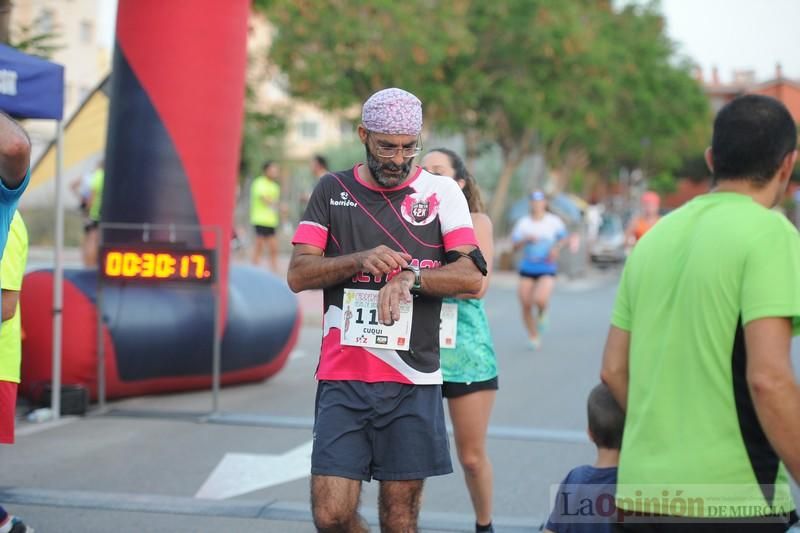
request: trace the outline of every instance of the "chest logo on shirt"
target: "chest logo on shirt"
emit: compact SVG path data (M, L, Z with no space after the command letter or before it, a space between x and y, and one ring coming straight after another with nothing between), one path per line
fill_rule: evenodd
M332 197L330 200L330 205L338 207L357 207L358 205L357 203L353 202L350 198L348 193L344 191L340 191L340 200L334 200Z
M416 226L427 225L438 215L440 202L435 192L426 197L421 193L416 193L406 196L401 205L401 214L405 220Z

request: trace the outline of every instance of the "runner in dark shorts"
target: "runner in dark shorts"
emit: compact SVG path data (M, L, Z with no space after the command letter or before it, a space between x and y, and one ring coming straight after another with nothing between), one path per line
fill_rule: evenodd
M375 480L415 480L452 472L447 431L444 421L440 386L435 385L422 387L394 382L326 381L320 381L316 398L314 438L314 452L312 456L312 474L336 476L365 481ZM420 439L419 435L431 435L432 439ZM398 448L406 451L402 455L397 453Z
M541 335L549 326L548 316L549 300L554 288L560 250L566 244L567 230L562 220L556 215L547 211L546 196L540 191L534 191L530 196L530 213L516 222L511 235L515 250L522 250L522 256L519 266L520 277L518 291L524 324L527 331L529 347L535 350L541 347Z
M263 226L257 225L253 226L255 232L257 236L262 237L270 237L276 235L276 228L274 227Z
M321 178L312 195L293 239L294 249L287 280L292 290L324 289L323 339L316 376L319 381L312 458L312 511L316 527L323 531L368 531L357 510L363 480L380 480L379 518L382 531L416 531L424 478L452 472L441 397L442 374L439 363L439 323L443 296L477 293L481 287L481 259L465 197L452 179L432 175L411 163L418 152L422 118L421 101L404 90L388 89L374 94L365 104L358 132L365 149L367 162L347 171L330 173ZM397 322L407 329L389 339L384 329ZM371 303L352 311L355 300ZM401 307L412 307L414 312L401 315Z

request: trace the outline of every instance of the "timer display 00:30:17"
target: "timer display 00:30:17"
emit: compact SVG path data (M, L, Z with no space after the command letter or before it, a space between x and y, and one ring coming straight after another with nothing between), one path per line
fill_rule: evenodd
M207 250L199 251L194 250L182 252L170 251L137 251L106 249L101 256L102 260L101 271L103 278L121 280L153 280L203 282L210 282L214 280L213 263L213 253Z

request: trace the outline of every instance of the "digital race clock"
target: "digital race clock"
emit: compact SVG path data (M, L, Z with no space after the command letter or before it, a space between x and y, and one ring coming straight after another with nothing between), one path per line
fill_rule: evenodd
M100 255L100 274L106 280L156 281L173 282L213 283L216 277L214 250L198 249L167 248L161 245L151 247L135 246L116 246L108 245L102 247Z

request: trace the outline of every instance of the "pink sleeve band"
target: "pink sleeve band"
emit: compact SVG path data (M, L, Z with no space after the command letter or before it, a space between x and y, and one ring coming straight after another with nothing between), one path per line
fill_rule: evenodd
M443 236L443 241L445 250L451 250L456 247L463 246L474 246L478 247L478 244L473 227L460 227L449 232Z
M292 240L292 245L301 244L308 244L319 248L323 250L326 248L328 235L328 230L322 226L314 223L306 222L301 222L296 231Z

